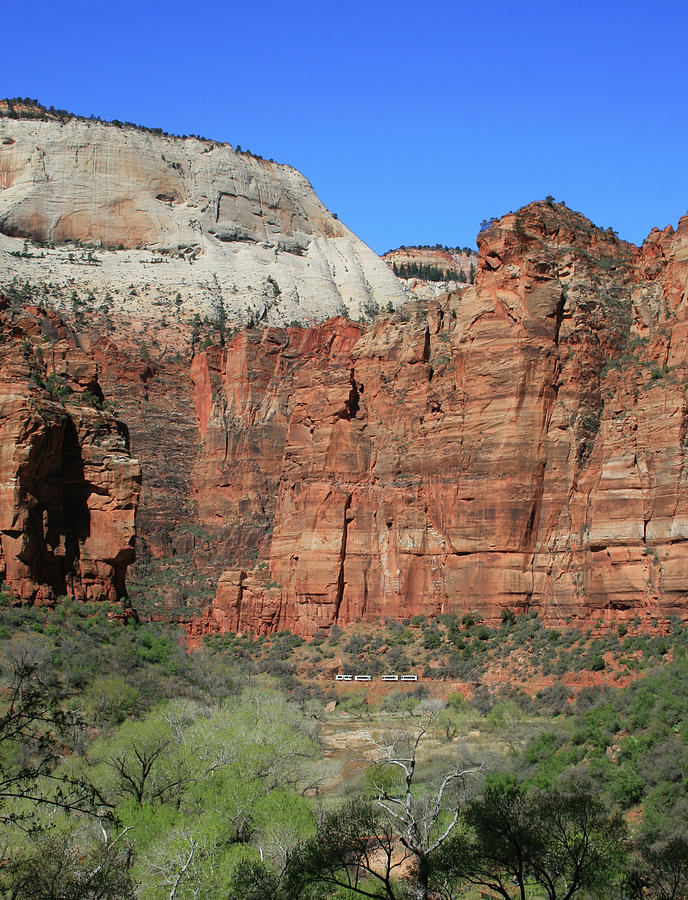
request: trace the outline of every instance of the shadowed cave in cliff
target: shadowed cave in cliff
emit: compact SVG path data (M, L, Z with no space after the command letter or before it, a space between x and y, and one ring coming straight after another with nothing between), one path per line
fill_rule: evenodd
M35 476L33 483L26 485L27 496L33 497L29 512L25 550L21 555L22 560L28 567L36 583L48 585L56 596L64 595L80 554L80 545L90 535L90 516L87 501L92 489L85 479L83 459L76 429L72 420L68 419L47 433L45 441L37 446L33 455Z

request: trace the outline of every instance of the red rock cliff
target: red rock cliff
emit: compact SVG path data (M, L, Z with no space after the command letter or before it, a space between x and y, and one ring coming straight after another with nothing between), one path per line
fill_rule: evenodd
M0 299L0 578L25 601L50 602L63 594L79 599L120 599L125 593L125 571L134 558L134 522L140 487L140 466L130 453L126 427L103 408L95 361L77 348L72 336L56 318L29 306L19 311Z
M493 621L505 609L537 608L548 621L685 613L688 596L688 517L686 426L688 219L676 231L653 232L641 249L630 246L560 205L537 203L506 217L479 236L479 264L475 287L363 329L340 318L316 328L241 332L226 350L197 355L191 370L202 439L195 475L200 520L222 529L235 549L211 607L191 631L292 628L304 636L335 623L474 609Z

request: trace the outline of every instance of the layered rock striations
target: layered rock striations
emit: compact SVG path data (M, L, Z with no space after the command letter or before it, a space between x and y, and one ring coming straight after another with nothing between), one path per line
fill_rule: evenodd
M0 579L24 601L48 603L65 594L79 600L119 600L126 594L125 573L135 556L135 518L141 478L139 462L131 456L126 426L103 408L103 396L98 382L96 362L78 348L72 335L56 317L32 306L14 310L6 299L0 297Z
M340 318L312 330L276 329L239 334L226 350L195 357L193 378L202 444L195 473L201 519L238 530L253 523L263 534L259 561L236 557L219 580L216 599L195 631L290 628L305 636L337 623L473 610L494 622L505 610L535 609L550 622L685 614L688 597L688 495L686 491L688 218L676 231L653 232L641 249L632 247L562 206L539 203L507 216L479 236L479 262L475 286L361 328Z
M189 321L195 314L238 322L261 320L270 323L320 320L346 311L356 317L405 300L404 288L386 265L321 203L308 181L296 169L238 151L229 145L191 137L177 138L141 129L74 118L26 118L32 110L12 111L18 118L9 118L0 102L0 268L5 278L49 282L68 308L74 284L117 313L158 320L165 314Z

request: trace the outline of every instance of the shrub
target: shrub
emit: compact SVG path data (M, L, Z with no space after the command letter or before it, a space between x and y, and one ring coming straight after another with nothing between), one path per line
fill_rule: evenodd
M511 627L516 621L516 615L512 610L508 608L503 608L501 614L501 620L502 624L506 627Z
M571 691L564 685L559 682L555 683L542 689L537 695L538 704L541 710L551 715L558 715L567 710L569 705L568 700L571 695Z
M595 654L590 660L589 665L590 671L601 671L606 668L606 664L604 658L600 654Z
M429 626L423 629L423 645L425 650L432 650L441 647L444 641L443 635L437 627L433 626Z

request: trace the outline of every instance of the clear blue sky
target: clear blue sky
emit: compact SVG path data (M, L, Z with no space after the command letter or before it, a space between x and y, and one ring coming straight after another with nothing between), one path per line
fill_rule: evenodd
M325 204L379 253L403 243L473 245L479 222L550 194L638 244L653 225L675 224L688 208L688 2L667 0L653 10L647 0L440 2L302 2L185 2L149 0L84 3L24 0L4 8L0 96L27 96L81 114L128 120L178 133L200 133L294 165L308 177Z

